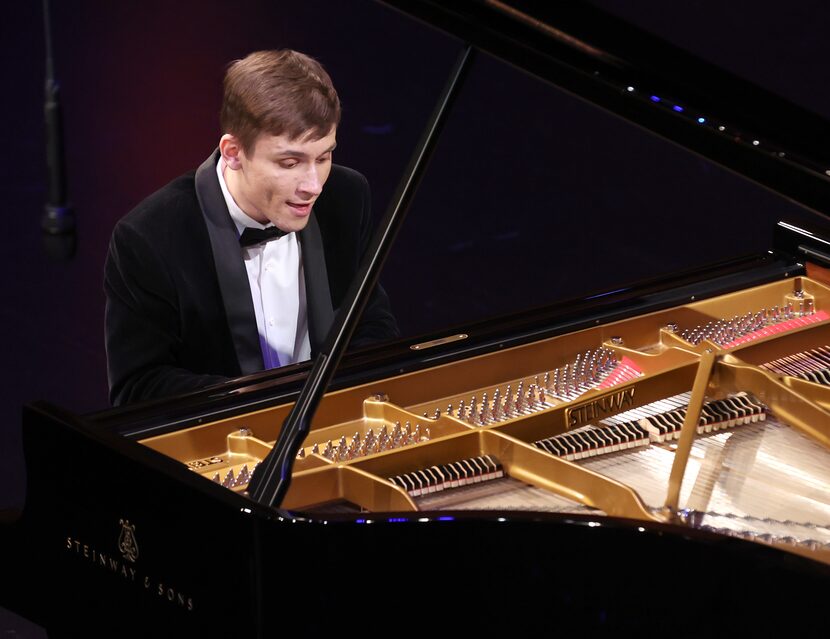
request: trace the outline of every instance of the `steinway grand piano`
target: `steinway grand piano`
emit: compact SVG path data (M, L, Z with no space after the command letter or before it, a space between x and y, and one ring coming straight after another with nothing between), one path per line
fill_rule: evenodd
M632 140L654 140L687 155L701 173L734 181L739 196L725 205L748 220L758 212L740 210L757 196L781 213L778 223L750 231L761 250L708 261L707 251L730 234L729 223L700 232L668 213L662 222L700 262L665 271L630 252L626 216L636 216L637 204L621 205L619 220L539 220L537 245L545 263L570 250L569 229L583 223L582 237L620 247L620 253L573 260L573 271L517 270L515 310L479 321L454 322L440 305L431 310L438 327L417 337L345 354L314 410L310 428L291 455L289 481L277 504L253 498L248 484L282 441L280 432L316 368L307 364L269 371L179 397L80 416L41 401L23 408L28 500L12 538L20 572L19 610L49 628L105 636L273 637L281 634L546 632L579 629L591 637L605 630L695 635L822 628L830 577L830 250L828 157L817 141L829 139L827 122L710 65L658 42L593 7L567 3L484 0L458 3L388 1L389 5L457 40L462 53L384 224L417 199L412 185L429 173L424 156L433 151L466 80L478 64L503 64L568 104L618 124ZM443 217L487 218L486 203L496 185L482 184L475 211L458 204ZM533 290L575 290L550 303ZM605 290L592 283L591 266L609 276ZM433 256L426 244L420 253L426 273ZM640 261L651 276L627 277ZM470 233L447 249L463 251ZM463 118L474 117L461 97ZM586 143L602 148L601 134ZM605 170L585 179L602 182Z

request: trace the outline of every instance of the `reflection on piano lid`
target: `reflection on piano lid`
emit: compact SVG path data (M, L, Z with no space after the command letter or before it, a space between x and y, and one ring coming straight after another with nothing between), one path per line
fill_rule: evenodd
M273 450L308 367L262 373L186 396L81 417L42 402L24 407L24 435L29 477L27 503L15 544L51 578L43 585L49 604L26 612L50 625L77 631L100 609L143 633L152 628L212 636L274 636L278 632L326 633L354 620L391 629L411 620L435 630L560 630L578 619L581 629L675 629L692 604L696 632L818 624L830 573L830 388L825 382L830 334L830 261L825 262L830 226L817 220L818 232L780 225L774 245L740 259L683 269L493 319L486 317L428 335L350 354L318 408L292 469L290 487L280 508L267 507L246 494L251 475ZM806 162L778 153L774 129L758 146L692 120L684 107L705 96L714 118L719 105L700 84L686 100L687 85L676 79L654 94L666 79L656 69L633 66L597 13L550 4L494 1L387 3L645 129L629 135L659 134L808 207L827 199L827 182ZM674 596L671 606L655 605L647 595L656 586ZM546 255L568 247L544 234L537 239ZM614 278L622 267L612 260L605 270ZM564 273L572 286L580 286L579 273ZM477 209L457 215L504 215ZM700 607L700 592L717 594Z

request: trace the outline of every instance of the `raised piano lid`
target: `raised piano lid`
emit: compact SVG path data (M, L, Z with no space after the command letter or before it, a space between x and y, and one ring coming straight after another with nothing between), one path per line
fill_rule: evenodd
M742 90L721 103L706 82L726 83L723 73L685 58L697 81L691 86L661 67L676 51L656 42L640 42L640 65L626 48L628 28L592 8L563 9L545 4L390 2L561 88L542 83L485 54L470 79L471 91L447 132L394 259L429 268L457 250L471 262L463 237L492 251L519 236L537 248L514 253L545 258L521 271L557 285L538 298L539 283L505 274L502 254L485 295L454 292L482 305L434 303L419 318L415 295L387 282L391 294L413 312L401 343L353 354L321 406L284 506L316 513L307 517L266 509L245 498L240 473L267 452L305 375L306 366L264 373L183 397L79 417L42 403L26 408L24 433L30 479L25 521L44 562L57 567L57 586L78 582L87 595L132 620L142 603L172 626L262 634L271 627L328 628L327 618L311 617L317 605L337 620L355 615L388 622L409 614L434 621L440 611L463 617L472 629L513 626L480 613L501 605L507 617L536 606L581 615L588 627L629 626L642 617L668 625L673 617L643 589L657 581L687 600L715 581L735 623L780 621L771 611L814 602L828 581L822 545L793 544L790 554L765 544L790 533L785 516L773 518L786 531L753 532L754 544L723 534L735 520L751 520L766 466L738 465L727 483L755 487L748 495L719 495L746 509L737 517L694 507L717 495L685 482L688 522L721 530L716 534L667 520L645 487L596 466L603 456L577 458L585 441L562 441L565 459L544 451L588 422L691 390L707 347L719 353L709 399L736 402L747 389L798 423L796 429L776 428L765 441L758 421L721 418L723 433L747 431L753 458L766 460L783 432L795 430L798 454L826 454L830 400L821 384L766 372L760 365L828 343L828 322L794 327L778 336L756 334L761 328L727 325L728 338L705 327L709 321L787 305L819 312L830 310L830 287L806 275L798 241L770 254L773 221L781 217L819 227L828 187L810 143L760 119L743 128ZM530 510L463 511L457 503L439 504L436 482L487 486L485 479L530 487ZM531 223L506 215L487 165L493 160L474 146L485 129L509 185L531 163L537 187L506 191L535 214ZM610 388L572 380L574 357L592 351L594 373L606 352L635 377ZM405 445L337 463L341 438L347 452L386 426L393 440L396 421ZM527 152L521 135L493 135L504 120L534 122L532 140L544 139L542 158ZM700 478L725 454L704 431L691 458ZM650 183L677 176L675 197L654 208L652 197L631 198ZM292 619L268 610L267 600L285 586L285 576L303 591L286 599ZM503 398L519 404L518 383L527 390L539 374L548 395L524 395L525 414L509 414ZM672 437L656 427L646 454L671 457ZM521 618L520 626L562 628L562 620L531 612ZM601 176L617 194L616 201L568 185L590 186ZM545 105L545 118L533 118L515 104L519 95ZM681 229L683 206L710 210L711 216ZM593 170L591 180L573 177L599 153L612 171ZM694 611L703 628L714 629L722 607ZM616 150L643 144L641 172ZM801 521L803 539L826 533L826 521ZM118 580L97 564L102 553L126 572ZM504 14L533 6L544 25ZM570 515L551 513L551 497L576 504ZM486 94L485 126L466 127ZM538 205L539 192L565 214L545 216ZM513 99L493 97L481 88L494 79ZM796 577L803 587L771 596L779 583ZM622 225L609 216L630 206L639 214ZM763 210L766 237L745 232ZM342 600L344 590L372 593L367 603ZM761 588L751 603L736 593L750 582ZM730 196L726 207L705 196L710 186ZM597 444L612 447L640 447L636 437ZM541 170L556 142L556 173ZM787 483L794 491L810 482L794 473ZM673 267L657 274L648 253ZM588 197L601 212L592 220L583 205ZM646 254L631 240L649 233ZM816 619L818 608L799 611L801 621ZM783 106L757 89L759 103ZM423 223L444 206L440 223ZM727 210L742 222L723 226ZM590 131L591 154L579 154ZM388 591L400 588L409 593L403 601ZM564 253L566 270L550 267ZM725 259L727 241L740 255ZM218 471L227 487L208 481ZM509 308L508 296L528 302ZM732 345L741 334L756 340ZM503 154L519 146L519 159ZM500 392L499 416L491 400ZM468 149L460 163L455 148ZM654 222L665 232L655 240ZM463 334L461 340L431 341ZM475 175L460 175L471 164Z

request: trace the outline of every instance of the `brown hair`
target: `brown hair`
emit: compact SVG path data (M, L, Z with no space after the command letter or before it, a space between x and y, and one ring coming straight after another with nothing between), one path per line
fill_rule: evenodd
M223 131L237 136L245 153L252 152L256 138L262 131L274 135L286 135L293 140L307 135L313 140L325 137L340 121L340 101L329 76L317 61L304 54L291 50L257 51L230 64L224 78L224 91L220 122Z

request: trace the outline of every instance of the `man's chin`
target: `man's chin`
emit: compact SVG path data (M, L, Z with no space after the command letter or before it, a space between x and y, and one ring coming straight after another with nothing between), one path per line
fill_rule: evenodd
M272 220L273 224L286 233L297 232L302 231L307 226L310 216L299 218L293 215L291 219L286 219L283 217L277 220Z

